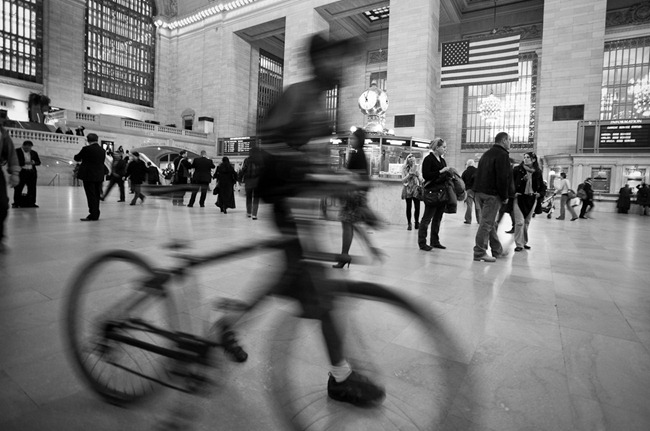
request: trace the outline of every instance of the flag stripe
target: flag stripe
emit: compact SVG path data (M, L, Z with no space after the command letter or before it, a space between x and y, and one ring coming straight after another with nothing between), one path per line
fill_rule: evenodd
M464 41L452 42L443 44L441 75L441 87L491 83L492 82L506 82L518 80L519 71L518 63L520 35L516 35L478 41Z
M509 61L503 61L503 59L499 59L498 61L493 61L493 59L489 59L483 60L476 62L474 67L466 65L448 66L442 67L442 71L444 71L448 73L452 73L457 70L467 70L475 68L479 69L485 67L495 66L502 65L513 65L513 60L518 61L518 56L513 56L505 58Z
M513 41L519 41L520 39L520 35L512 35L514 36L509 36L503 37L496 39L489 39L477 41L472 41L471 44L476 46L489 45L500 43L505 43Z
M492 84L518 81L518 75L517 77L505 78L490 77L478 78L472 80L473 84L471 85ZM457 79L459 80L446 81L442 87L463 87L467 85L467 79Z
M447 74L441 78L444 81L450 79L455 79L459 77L484 76L489 75L498 76L499 74L508 75L513 75L518 76L518 66L513 67L489 68L476 69L468 71L463 71L452 73Z

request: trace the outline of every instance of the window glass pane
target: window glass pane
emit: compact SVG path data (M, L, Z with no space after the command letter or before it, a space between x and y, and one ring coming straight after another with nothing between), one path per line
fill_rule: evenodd
M0 75L7 76L23 80L42 83L42 64L43 0L0 0L0 47L3 51L0 60Z
M492 145L494 136L498 131L505 130L509 132L512 138L512 148L519 150L532 150L534 145L534 105L536 98L537 64L537 55L533 53L525 53L520 55L519 64L519 80L515 82L481 85L467 86L465 92L463 126L461 142L461 149L487 149Z
M600 120L640 118L650 115L650 101L647 96L650 86L650 36L640 38L612 41L605 44L600 116Z
M153 23L151 0L87 0L86 43L85 93L147 106L153 106L153 78L155 51L155 27Z

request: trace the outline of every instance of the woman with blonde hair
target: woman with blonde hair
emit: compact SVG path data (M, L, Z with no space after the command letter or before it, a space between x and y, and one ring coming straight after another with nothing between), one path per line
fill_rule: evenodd
M414 206L414 219L415 229L419 229L420 200L417 194L418 187L422 184L421 176L413 154L409 154L406 159L402 167L402 180L403 186L401 198L406 201L406 216L408 225L407 230L412 230L413 226L411 222L412 208Z

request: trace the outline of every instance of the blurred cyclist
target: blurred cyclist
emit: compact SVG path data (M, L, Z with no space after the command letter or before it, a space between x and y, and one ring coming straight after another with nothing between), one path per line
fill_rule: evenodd
M326 146L317 144L329 141L331 122L328 117L325 105L326 92L341 84L343 64L354 48L354 44L349 40L330 42L320 35L315 35L310 40L309 53L314 75L312 79L289 86L271 110L261 130L262 141L260 155L261 174L258 185L261 198L273 205L274 221L281 233L295 238L284 250L286 258L286 269L280 280L274 285L273 293L296 298L303 308L303 317L321 320L321 326L331 365L328 383L328 394L330 398L356 405L366 405L380 403L385 397L384 390L365 377L352 370L344 355L341 336L331 314L332 304L327 294L327 284L334 282L325 277L323 265L303 261L303 249L297 235L297 224L292 216L290 198L317 190L318 184L308 181L308 174L329 171L328 152L322 153ZM325 154L325 158L318 157Z

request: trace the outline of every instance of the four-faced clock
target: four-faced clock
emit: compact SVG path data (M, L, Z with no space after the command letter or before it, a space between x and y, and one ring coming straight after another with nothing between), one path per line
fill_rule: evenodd
M381 112L386 112L389 104L388 97L387 93L383 90L378 97L379 104Z
M360 108L365 111L370 111L374 109L376 105L378 100L378 96L376 92L369 89L363 92L361 96L359 97L358 102Z

